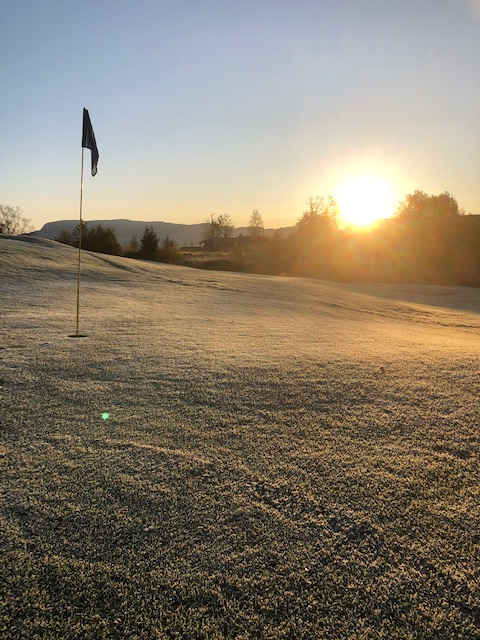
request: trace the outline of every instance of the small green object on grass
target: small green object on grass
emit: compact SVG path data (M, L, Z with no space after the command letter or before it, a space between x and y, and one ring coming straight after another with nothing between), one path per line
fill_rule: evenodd
M105 420L107 420L109 417L109 413L105 412L102 415L102 419Z

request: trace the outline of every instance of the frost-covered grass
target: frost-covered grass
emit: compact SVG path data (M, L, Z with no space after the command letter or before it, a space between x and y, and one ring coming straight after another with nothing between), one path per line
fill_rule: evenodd
M75 328L76 250L46 240L24 241L2 238L0 242L0 393L2 481L0 591L1 638L239 638L480 638L480 521L479 426L480 290L445 287L336 285L315 281L201 271L85 253L83 259L81 328L88 338L69 339Z

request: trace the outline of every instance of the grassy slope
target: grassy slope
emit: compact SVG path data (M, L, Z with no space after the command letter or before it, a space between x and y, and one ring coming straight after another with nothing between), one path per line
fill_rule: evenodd
M89 338L71 340L75 314L75 251L48 241L24 242L0 238L2 471L3 498L0 521L4 561L0 567L1 637L24 638L480 638L479 335L480 292L470 289L435 287L364 289L305 280L200 271L85 254L83 270L81 328ZM409 302L412 296L433 306Z

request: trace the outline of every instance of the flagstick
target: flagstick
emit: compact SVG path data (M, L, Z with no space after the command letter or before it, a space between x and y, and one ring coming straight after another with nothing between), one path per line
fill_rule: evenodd
M79 338L79 317L80 295L80 285L81 263L81 255L82 233L82 225L83 227L82 218L83 194L83 185L84 163L84 148L82 145L81 179L80 188L80 210L79 235L78 258L77 288L77 297L76 320L76 333L75 337Z

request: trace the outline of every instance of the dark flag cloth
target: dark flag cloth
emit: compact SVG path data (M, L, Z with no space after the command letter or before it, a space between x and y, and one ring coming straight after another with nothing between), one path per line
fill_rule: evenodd
M83 111L83 119L82 142L82 147L91 149L91 172L92 176L95 176L97 172L97 167L99 156L94 133L92 125L90 119L89 115L88 110L84 108Z

